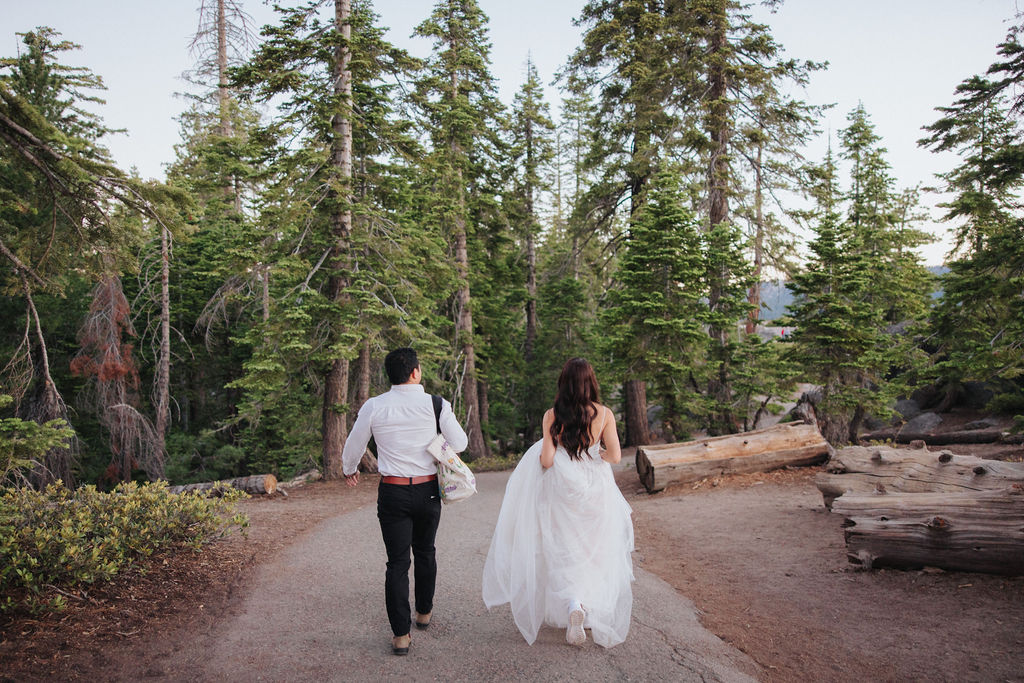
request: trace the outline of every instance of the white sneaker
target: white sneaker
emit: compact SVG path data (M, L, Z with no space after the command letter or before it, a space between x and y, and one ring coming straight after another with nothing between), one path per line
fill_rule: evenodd
M570 645L581 646L586 642L586 635L583 626L586 615L582 607L577 606L569 612L568 626L566 632L566 640Z

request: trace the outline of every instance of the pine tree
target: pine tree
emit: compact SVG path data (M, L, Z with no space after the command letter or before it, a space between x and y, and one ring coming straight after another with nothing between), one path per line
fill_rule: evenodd
M688 430L687 416L704 415L701 397L694 390L694 369L703 356L705 309L701 302L707 295L699 223L684 207L677 176L669 172L661 172L653 179L645 207L633 222L625 239L619 262L601 316L605 338L604 354L611 358L615 375L634 378L651 386L663 410L663 420L668 436L682 437Z
M1019 291L1024 271L1024 252L1017 214L1017 197L1024 182L1024 173L1010 173L1006 160L1013 157L1018 146L1019 128L1009 117L1009 104L993 83L976 75L959 84L953 106L937 108L943 117L925 128L931 134L918 143L937 152L956 152L960 160L958 167L939 175L943 190L953 198L940 205L947 210L942 219L956 223L955 241L948 272L941 279L942 294L932 315L931 326L936 375L946 395L940 409L951 407L964 381L1004 382L1002 389L1011 395L1019 395L1019 386L1010 381L1018 377L1024 365L1024 355L1017 340L1024 338L1024 308L1020 303Z
M594 0L583 7L577 23L585 28L582 44L570 58L565 74L570 92L577 98L595 97L590 142L585 161L586 173L596 179L574 205L578 233L585 239L600 231L609 231L621 217L620 206L628 200L626 223L630 231L645 205L648 183L657 169L665 144L678 128L677 99L686 72L680 66L687 58L680 46L681 35L672 28L673 20L686 13L681 4L663 7L643 0L610 1ZM622 391L627 445L650 443L646 422L646 388L643 381L626 375Z
M402 113L395 78L408 78L417 61L387 43L368 2L356 1L346 19L343 5L316 1L295 9L279 8L280 24L263 28L264 41L248 64L232 73L244 100L279 102L274 118L256 135L266 165L265 186L259 200L260 224L274 226L275 240L266 251L275 276L270 283L270 316L247 332L244 341L254 349L243 376L232 384L246 394L237 419L247 426L247 439L271 445L263 457L290 471L308 461L311 455L294 443L294 426L309 422L309 394L320 395L324 467L340 475L340 455L352 402L348 398L369 391L363 364L357 373L349 372L350 362L369 346L374 350L391 340L407 343L425 329L424 346L431 347L436 322L426 310L426 291L445 291L450 285L441 267L437 235L423 223L415 185L421 180L408 163L422 154Z
M673 25L684 38L689 76L683 79L686 112L683 150L697 152L700 161L701 203L705 207L709 233L720 225L737 223L737 208L746 192L739 161L745 157L754 175L753 206L742 211L753 218L753 259L756 280L751 285L744 317L756 316L759 309L758 285L765 256L765 234L769 223L764 214L763 197L765 190L793 179L791 173L781 177L765 171L780 166L765 164L765 151L786 158L805 142L813 131L811 120L818 110L783 94L789 84L804 84L810 73L823 65L782 58L782 48L773 38L767 25L754 23L746 12L749 5L733 0L695 0L686 4L688 11L677 15ZM706 391L710 401L724 411L710 416L710 428L716 432L730 432L736 427L734 416L725 408L733 403L728 364L737 340L734 322L715 316L721 321L711 323L708 332L714 343L710 353L720 369L710 375ZM726 298L734 280L747 275L722 269L729 259L715 259L707 275L709 290L709 306L712 311L731 308L728 303L720 304L720 299Z
M511 116L511 137L510 162L514 167L514 200L505 202L513 205L508 208L517 227L516 231L521 241L526 270L525 334L523 340L523 368L522 397L518 403L524 423L524 437L527 444L534 441L545 405L537 400L541 380L537 359L539 327L538 314L538 240L541 232L540 193L546 188L545 171L554 158L552 132L555 128L543 98L542 85L535 65L528 58L526 68L526 79L515 99Z
M847 220L865 252L865 266L874 285L870 295L875 306L883 310L886 322L892 324L920 318L928 308L931 277L913 249L931 241L931 237L912 226L916 197L914 193L900 195L896 193L889 166L884 157L886 150L878 145L879 139L862 104L848 115L849 126L840 132L842 154L851 164L851 185L847 194L848 206Z
M805 271L795 275L788 286L797 298L791 310L794 327L788 338L792 346L790 360L803 371L803 377L822 386L822 400L818 406L819 428L832 444L855 442L863 419L869 414L887 416L894 397L905 390L906 374L919 359L911 339L889 325L893 299L879 286L881 282L892 282L897 264L890 256L893 248L884 224L874 219L882 205L868 198L868 190L884 184L861 168L852 170L849 219L843 221L834 163L830 153L821 169L819 184L814 193L819 209ZM907 292L908 298L927 294L923 292ZM863 157L870 144L858 152Z
M493 79L489 71L489 44L486 32L487 18L474 0L439 0L429 17L416 28L415 35L434 41L433 52L416 87L416 99L431 146L430 154L424 161L423 170L431 180L431 195L429 199L429 221L445 230L458 280L453 311L457 365L451 369L462 389L460 409L464 412L469 444L466 452L469 460L490 454L483 430L487 401L481 397L477 358L480 351L474 323L474 299L471 293L472 273L487 264L470 264L470 254L474 244L482 245L479 221L490 219L487 174L493 171L500 104L495 97Z

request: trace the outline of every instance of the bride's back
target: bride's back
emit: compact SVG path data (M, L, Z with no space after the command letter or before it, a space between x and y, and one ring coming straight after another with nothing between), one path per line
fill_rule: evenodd
M592 366L583 358L574 358L565 363L558 381L558 389L553 407L545 413L543 423L545 447L542 452L541 460L544 467L552 466L555 447L562 447L571 459L576 460L592 456L591 451L596 444L603 443L606 451L603 459L615 463L620 460L621 454L613 416L610 409L600 403L598 384Z

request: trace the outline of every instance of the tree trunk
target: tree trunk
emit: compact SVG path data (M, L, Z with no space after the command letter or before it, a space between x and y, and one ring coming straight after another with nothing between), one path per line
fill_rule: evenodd
M269 290L270 268L270 264L264 264L262 270L262 316L263 322L268 322L270 318L270 294Z
M361 344L359 354L355 362L354 392L348 413L349 424L353 423L357 417L360 409L369 397L371 368L370 347L370 338L365 338Z
M930 566L956 571L981 572L1015 576L1024 574L1024 535L1021 531L1024 520L1024 485L1018 483L995 490L954 493L901 493L845 494L834 502L833 511L844 516L844 533L849 561L865 568L888 567L915 569Z
M169 380L170 358L170 318L169 285L170 235L167 229L161 226L161 260L160 343L154 392L156 396L155 404L156 412L155 427L158 452L154 468L157 478L165 478L166 434L169 418Z
M198 483L169 487L168 492L176 494L198 491L218 492L227 487L235 488L251 494L272 494L277 490L278 484L276 477L272 474L263 474L218 481Z
M219 132L222 137L228 138L233 136L233 130L231 104L231 93L229 88L227 39L228 27L225 4L226 0L218 0L216 28L217 34L217 57L218 87L217 94L219 121ZM235 213L241 213L241 199L239 189L237 185L237 178L229 176L223 188L224 195L232 204Z
M467 244L467 212L462 169L457 167L455 187L457 195L454 222L455 262L459 285L456 295L457 318L456 323L456 335L461 341L461 350L464 357L463 402L466 407L465 430L469 440L467 449L462 458L468 462L490 454L483 432L477 379L469 278L469 264ZM450 96L454 99L458 94L459 86L458 73L452 72L450 82ZM450 148L452 159L458 159L462 154L456 141L452 140ZM453 39L449 46L454 51L459 48Z
M625 434L624 445L629 446L638 446L650 443L650 438L647 415L646 383L642 380L627 380L623 386Z
M462 353L464 357L463 402L466 407L466 431L469 438L469 444L463 459L469 461L487 455L488 451L482 430L482 418L480 414L480 402L476 371L475 349L473 341L470 291L468 279L468 254L466 244L465 220L461 216L456 219L456 264L461 283L456 295L458 316L456 329L462 344Z
M729 220L727 188L729 183L728 148L730 135L729 106L726 100L728 81L723 60L714 60L709 74L707 131L712 147L707 174L707 183L709 210L709 224L712 229ZM712 433L731 433L735 427L731 411L728 407L731 402L731 389L727 371L728 356L728 329L713 324L709 328L709 334L713 341L712 362L718 366L708 384L708 394L717 404L710 425ZM724 7L714 11L710 51L712 55L724 53L728 48L727 33L727 19ZM708 307L713 313L717 310L730 274L721 270L712 270L708 273L709 287Z
M525 212L527 276L526 328L524 346L524 358L528 372L532 363L537 332L537 322L536 303L537 293L536 270L536 255L534 229L537 222L534 213L534 195L533 176L535 169L533 142L533 120L528 115L525 126L526 151L525 185L524 190L526 203ZM528 69L533 67L529 64Z
M865 411L862 405L857 405L849 424L848 439L850 443L856 444L859 431L863 422L865 415Z
M227 24L225 6L225 0L218 0L217 12L217 35L218 95L220 134L226 138L232 135L232 126L229 108L230 96L228 85Z
M1024 482L1024 463L1006 462L956 455L944 450L938 454L922 449L908 450L880 446L874 447L852 446L838 450L826 467L826 472L817 476L815 484L822 493L825 507L832 507L835 499L849 492L859 494L880 491L894 491L904 493L929 493L974 491L1000 489L1010 484Z
M366 337L363 341L357 361L358 375L355 400L353 407L356 414L369 397L371 372L370 343L370 339Z
M828 457L831 448L814 426L796 423L787 423L760 430L681 443L639 447L637 451L636 460L637 473L648 492L655 492L672 483L686 483L720 475L768 471L788 466L801 466L819 463Z
M352 170L352 133L351 120L352 86L349 65L351 54L350 0L335 0L335 23L343 42L336 48L334 68L334 91L338 99L338 108L332 119L332 144L331 163L343 190L332 190L333 210L331 217L331 235L333 242L330 258L330 275L328 279L328 297L338 308L344 308L349 301L345 290L348 284L350 238L352 217L349 199ZM346 421L349 363L345 357L336 357L325 379L322 421L324 479L342 478L342 453L347 434ZM335 320L329 334L328 344L337 344L342 332Z
M758 144L756 153L754 198L755 210L755 236L753 246L753 266L752 277L754 281L748 291L748 302L751 306L746 327L746 334L754 334L760 317L761 301L761 283L763 267L763 254L765 233L763 211L763 181L762 162L763 144Z

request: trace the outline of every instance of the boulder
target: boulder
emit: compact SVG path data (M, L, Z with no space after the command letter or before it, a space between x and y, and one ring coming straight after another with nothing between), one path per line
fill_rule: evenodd
M917 433L926 433L931 431L941 423L942 419L937 413L927 412L919 415L908 421L903 427L903 431Z
M885 422L872 415L869 415L864 418L863 425L864 428L871 431L878 431L884 429L888 426Z
M992 400L995 394L990 385L984 382L970 381L963 383L962 388L961 405L969 408L982 409Z
M916 417L922 413L921 405L913 399L901 399L895 403L895 409L899 414L903 416L904 420L910 420Z
M918 388L910 395L910 399L917 403L923 409L931 408L940 402L944 396L944 392L939 389L935 384L929 384Z

